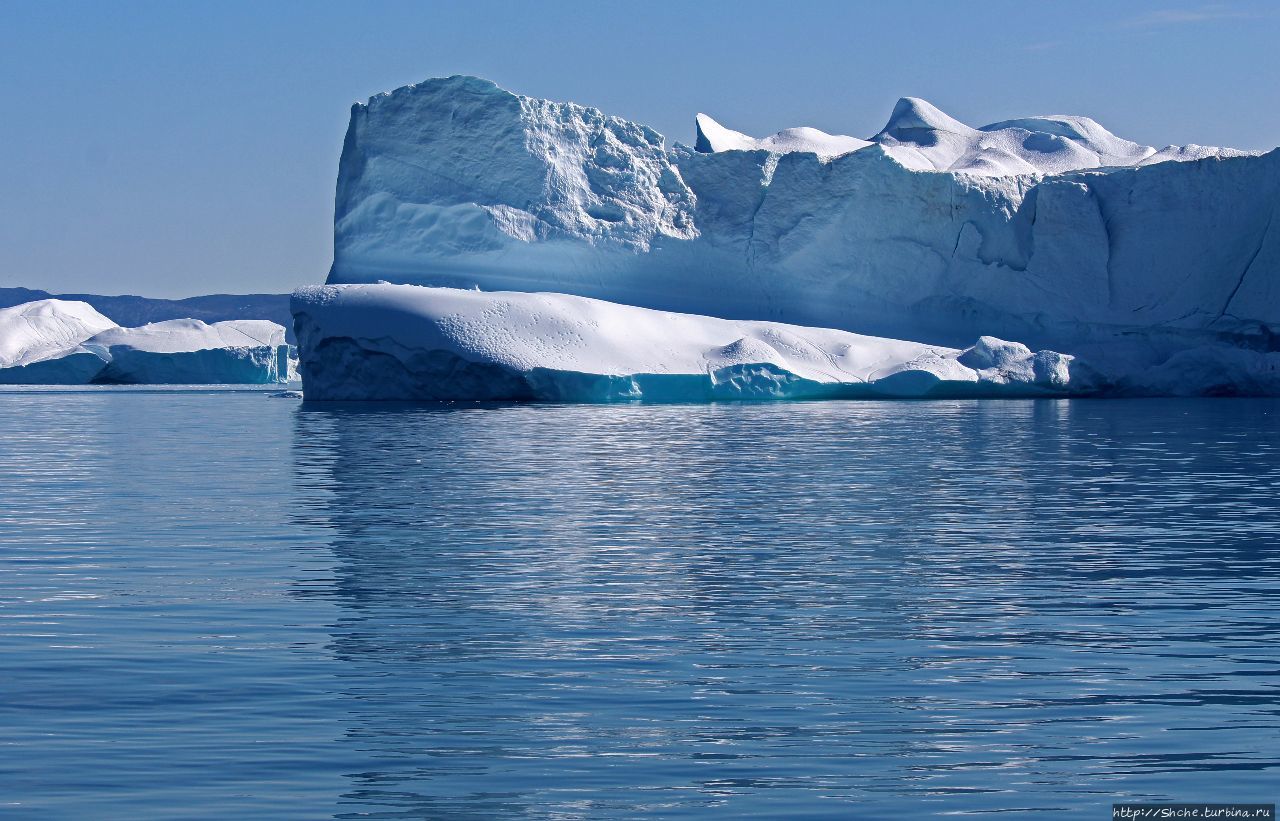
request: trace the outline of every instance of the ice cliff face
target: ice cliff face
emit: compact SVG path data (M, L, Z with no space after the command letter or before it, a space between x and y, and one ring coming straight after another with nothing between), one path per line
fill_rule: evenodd
M1266 348L1280 322L1280 151L1260 156L1194 146L1158 150L1119 139L1086 117L1023 118L972 129L919 100L903 99L882 131L867 141L798 128L759 141L699 117L697 149L667 145L656 132L592 109L517 96L477 78L453 77L405 87L354 106L340 166L331 283L390 282L570 293L641 306L731 318L775 320L958 345L987 332L1058 347L1136 330L1155 338L1204 341L1227 338Z

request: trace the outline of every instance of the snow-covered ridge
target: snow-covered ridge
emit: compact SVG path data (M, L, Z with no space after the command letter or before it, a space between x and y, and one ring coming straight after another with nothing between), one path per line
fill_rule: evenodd
M209 323L235 319L267 319L286 327L287 341L292 342L289 294L216 294L176 299L166 299L129 295L108 295L87 293L59 294L19 287L0 287L0 309L45 299L85 302L120 326L135 327L154 322L184 318L200 319Z
M830 134L808 127L786 129L768 137L757 139L725 127L706 114L697 114L695 150L704 153L761 150L777 153L809 152L828 159L877 145L906 168L925 171L945 171L985 176L1043 175L1110 167L1138 167L1166 161L1189 161L1211 158L1250 156L1257 152L1195 145L1155 148L1120 138L1089 117L1061 115L1018 118L973 128L951 117L923 99L907 97L898 101L885 128L869 139Z
M96 334L114 327L115 323L83 302L47 299L0 309L0 368L19 367L70 353Z
M355 285L308 288L294 294L293 309L302 352L301 365L308 400L517 400L592 402L647 400L685 402L752 399L1066 395L1090 391L1092 374L1073 374L1071 357L984 336L965 350L780 323L739 321L651 310L562 294L476 291L399 285Z
M152 323L136 328L112 328L96 335L87 342L108 347L124 347L152 353L178 353L221 348L278 347L284 344L284 327L267 320L230 320L209 324L197 319L176 319Z
M885 128L872 138L890 156L911 169L945 171L988 176L1041 175L1110 167L1137 167L1168 161L1189 161L1210 158L1252 156L1253 152L1195 145L1171 146L1159 150L1118 137L1089 117L1058 115L1013 119L975 128L963 124L922 99L908 97L899 100Z
M849 153L871 145L870 141L844 135L834 135L809 127L789 128L762 139L753 138L723 126L705 114L700 113L695 117L696 131L695 150L705 153L712 153L731 150L763 150L776 153L809 152L825 158L831 158Z
M0 384L87 384L91 383L186 384L268 383L285 381L290 368L284 327L266 320L231 320L209 324L193 319L168 320L135 328L122 328L83 302L46 299L0 310Z

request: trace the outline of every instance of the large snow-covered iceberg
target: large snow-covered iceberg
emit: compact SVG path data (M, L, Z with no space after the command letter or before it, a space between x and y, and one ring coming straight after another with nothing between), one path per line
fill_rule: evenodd
M383 284L314 287L295 292L293 303L306 396L310 400L525 400L590 402L637 400L689 402L733 399L1071 395L1093 389L1093 373L1072 366L1072 357L986 337L964 350L825 329L766 322L732 320L652 310L563 294L481 291Z
M582 106L521 97L478 78L452 77L401 88L355 106L339 166L332 283L389 282L571 293L653 308L734 318L781 321L957 345L987 333L1060 348L1083 338L1154 329L1211 339L1226 335L1262 340L1280 326L1280 151L1262 155L1192 146L1157 149L1122 140L1085 117L1029 117L971 129L918 99L899 101L886 127L867 142L798 129L758 141L699 119L699 150L667 143L650 129Z
M0 384L79 384L104 383L155 384L258 384L284 382L289 378L291 365L283 326L266 320L231 320L209 324L193 319L170 320L132 328L119 328L114 322L83 302L48 299L0 309Z
M633 378L652 363L634 306L691 316L672 327L682 349L704 355L705 327L732 333L708 318L782 323L822 336L840 330L931 346L942 360L958 363L979 337L1001 338L1062 352L1092 376L1052 385L1057 392L1188 393L1280 393L1280 150L1262 154L1192 145L1159 149L1119 138L1088 117L1037 115L971 128L918 98L901 99L883 130L865 139L798 127L757 139L697 115L695 146L670 145L652 129L583 106L522 97L475 77L450 77L401 88L354 106L339 168L331 285L386 283L427 286L427 290L378 292L379 310L398 317L380 343L345 343L341 315L374 298L327 290L330 308L319 311L314 293L295 298L296 324L310 329L299 341L311 398L359 396L353 374L378 372L353 363L357 355L419 356L434 332L413 332L408 316L434 327L452 288L568 294L616 303L606 314L618 328L584 335L594 345L630 343L639 359L583 370L577 358L520 367L444 340L442 356L505 367L527 384L544 370ZM878 381L857 370L826 383L744 341L759 362L815 384L840 385L839 396L868 393ZM365 384L365 396L428 396L432 390L384 375L386 385ZM689 359L671 373L707 377ZM1017 390L1046 390L1046 382L1016 379ZM535 322L511 331L527 342ZM307 346L323 342L334 362ZM402 310L392 307L394 293L408 300Z
M1045 175L1100 168L1144 166L1167 161L1184 161L1214 158L1249 156L1250 152L1198 145L1170 146L1160 150L1117 137L1090 117L1064 115L1042 116L1014 119L974 128L955 120L924 100L908 97L898 101L885 128L871 139L902 165L912 169L946 171L985 176Z

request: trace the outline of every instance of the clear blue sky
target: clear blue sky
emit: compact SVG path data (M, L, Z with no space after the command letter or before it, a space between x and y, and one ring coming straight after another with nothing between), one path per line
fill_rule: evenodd
M324 279L331 257L332 202L337 162L351 102L434 75L479 74L520 93L588 104L651 125L673 141L691 142L693 114L703 110L733 128L760 135L801 124L864 137L880 129L898 96L921 96L973 125L1042 112L1088 114L1122 136L1155 145L1192 142L1266 150L1280 144L1280 5L1266 0L1217 3L1021 2L644 2L229 2L0 2L0 284L69 291L179 296L213 292L282 291Z

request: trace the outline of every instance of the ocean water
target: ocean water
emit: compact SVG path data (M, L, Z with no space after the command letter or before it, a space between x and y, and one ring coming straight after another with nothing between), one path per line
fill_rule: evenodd
M1006 817L1107 817L1113 800L1276 801L1280 782L1280 401L1254 400L876 402L686 406L310 407L262 392L106 390L0 392L0 818L595 818L604 817L919 818L970 813Z

